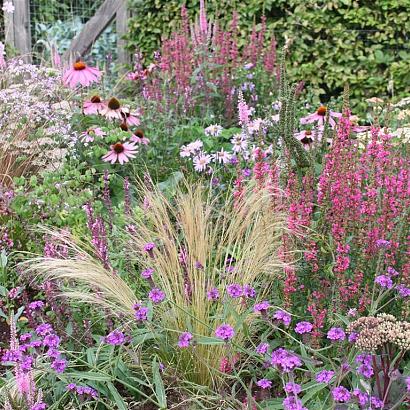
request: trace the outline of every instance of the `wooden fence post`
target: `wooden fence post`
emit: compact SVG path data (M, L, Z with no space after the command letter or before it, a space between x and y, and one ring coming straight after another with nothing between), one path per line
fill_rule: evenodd
M14 13L4 13L5 17L5 23L6 43L7 43L14 48L21 54L24 61L30 63L32 59L31 52L31 38L30 15L30 0L7 0L11 1L14 7ZM7 1L3 0L3 5Z
M90 20L86 23L81 31L73 40L68 50L64 54L64 60L68 61L72 58L81 57L89 51L95 41L115 17L117 12L123 4L123 0L105 0L103 3Z
M127 64L131 63L130 53L125 49L126 42L123 38L127 32L128 28L128 19L130 15L128 5L128 0L118 0L122 3L116 14L116 24L117 42L117 46L118 62L121 64Z

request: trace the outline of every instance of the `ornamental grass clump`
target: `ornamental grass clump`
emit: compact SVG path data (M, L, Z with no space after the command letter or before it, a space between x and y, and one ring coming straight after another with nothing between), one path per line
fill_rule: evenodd
M245 191L239 206L229 199L213 197L204 186L185 184L178 189L174 198L170 199L151 184L140 183L140 187L144 200L143 217L140 209L134 210L141 216L130 219L127 230L125 248L128 266L138 266L139 273L134 272L122 273L114 272L96 253L95 257L81 249L85 247L71 244L70 253L74 257L65 259L41 258L30 262L32 271L38 272L44 279L69 283L63 296L85 303L109 309L122 323L126 332L131 335L137 330L150 334L151 342L144 345L143 351L147 358L151 354L158 355L164 365L174 369L181 381L216 388L228 375L219 371L222 361L234 361L232 346L245 346L244 322L248 322L256 294L261 298L269 293L273 284L272 279L282 266L278 253L284 218L280 213L271 214L271 193L251 190Z

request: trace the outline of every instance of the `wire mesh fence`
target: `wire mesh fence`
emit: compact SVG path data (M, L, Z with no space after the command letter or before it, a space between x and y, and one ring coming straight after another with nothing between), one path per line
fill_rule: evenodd
M72 40L81 30L87 22L96 12L103 2L103 0L30 0L30 13L32 45L34 55L38 58L49 58L51 48L55 47L61 55L68 49ZM92 60L106 61L107 60L112 61L116 59L117 38L115 30L115 24L110 24L93 45L89 55Z

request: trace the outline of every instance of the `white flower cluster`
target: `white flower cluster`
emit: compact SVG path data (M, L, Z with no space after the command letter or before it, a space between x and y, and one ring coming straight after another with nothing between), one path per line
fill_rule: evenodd
M210 153L204 151L203 143L201 140L197 140L181 147L179 155L183 158L189 158L193 161L194 168L197 172L212 171L211 164L228 164L235 159L235 157L241 156L246 161L255 159L258 148L255 144L256 135L260 136L265 134L267 129L275 120L268 120L257 118L242 126L242 131L234 135L230 141L232 145L231 150L226 150L222 149L216 152ZM204 130L206 136L219 137L223 130L222 126L216 124L212 124ZM268 146L264 151L265 155L272 154L272 146Z
M219 151L213 154L209 154L203 151L203 141L197 140L189 144L181 147L180 156L184 158L192 158L194 169L198 172L202 172L207 170L211 170L209 164L213 162L216 163L225 164L229 162L233 155L223 150L223 148Z

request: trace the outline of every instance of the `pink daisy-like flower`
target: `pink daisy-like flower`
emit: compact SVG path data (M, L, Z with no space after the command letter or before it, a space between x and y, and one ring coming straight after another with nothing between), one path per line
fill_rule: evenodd
M303 130L294 134L294 137L300 141L306 150L310 150L313 146L315 142L320 142L322 139L323 134L323 130L324 129L320 128L317 130ZM332 141L328 141L329 143Z
M94 95L91 99L84 102L83 105L83 111L85 115L94 115L100 113L106 106L105 104L98 95Z
M150 141L149 139L145 137L143 130L139 129L137 129L131 137L130 140L138 144L147 145L151 142Z
M328 109L327 108L327 107L322 105L318 108L316 112L308 115L309 116L304 117L300 119L301 124L310 124L316 122L319 126L323 127L325 124ZM333 129L336 125L336 123L334 119L335 118L340 118L342 115L342 113L335 112L333 111L329 111L329 124Z
M101 137L106 135L106 134L101 128L97 127L95 128L91 128L81 134L80 139L85 143L89 143L94 141L95 137Z
M118 161L121 164L128 162L130 158L134 158L137 151L137 147L132 143L124 143L119 142L110 146L111 150L106 154L102 158L103 161L113 164Z
M129 108L125 107L122 110L122 116L124 120L125 123L129 126L139 126L141 122L139 117L140 113L136 111L131 111Z
M200 155L194 157L193 160L194 168L197 172L201 172L205 171L209 163L211 162L212 158L211 156L203 153L198 154Z
M105 106L100 112L100 114L111 120L117 119L122 120L123 114L123 109L118 99L114 97L112 97L105 105Z
M76 61L70 69L66 70L63 76L63 83L70 88L75 89L77 85L80 85L86 87L92 84L92 83L99 82L102 76L102 72L96 68L87 66L83 61Z
M307 145L308 146L315 141L314 140L311 130L303 130L298 132L297 132L294 134L295 138L299 140L303 145Z

